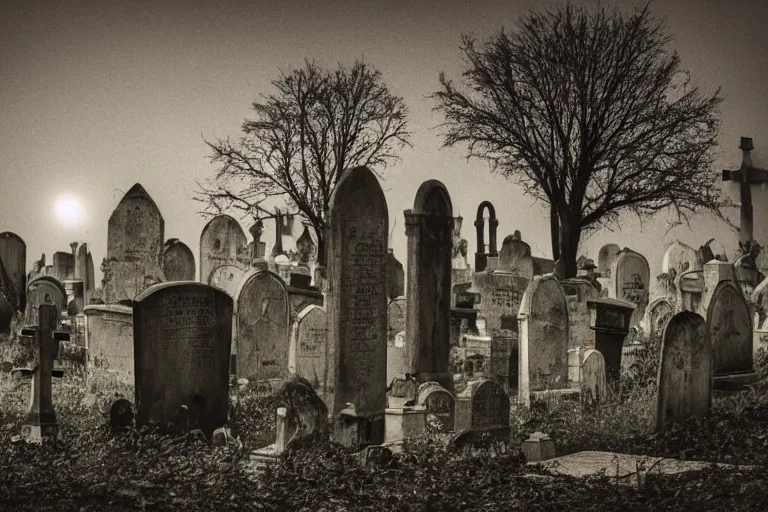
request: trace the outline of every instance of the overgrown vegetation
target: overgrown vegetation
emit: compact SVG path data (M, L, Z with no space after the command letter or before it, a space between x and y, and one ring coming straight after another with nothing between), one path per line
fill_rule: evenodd
M107 427L109 406L116 397L133 398L131 389L110 379L108 374L97 371L88 376L74 371L54 383L53 395L62 439L39 447L10 441L20 430L28 403L29 384L5 374L0 375L0 468L0 510L311 510L316 511L381 510L627 510L655 508L662 510L767 510L768 501L763 492L768 480L766 469L748 472L715 468L671 478L650 474L641 488L614 485L602 477L583 479L547 476L545 471L525 464L518 447L534 430L547 431L556 442L558 455L584 450L602 450L709 461L765 465L768 461L768 393L757 389L736 395L716 398L711 419L692 420L657 434L652 433L655 391L643 374L651 372L642 356L637 357L636 387L624 386L623 398L585 415L577 401L555 400L534 405L527 413L511 412L512 440L506 451L485 443L478 449L458 451L446 447L442 439L424 438L409 443L407 452L382 465L363 466L360 455L340 446L290 453L281 463L257 479L245 461L250 450L274 442L274 413L280 399L278 395L257 395L250 386L232 386L229 427L239 441L227 447L212 447L196 435L165 436L145 428L114 436ZM768 358L763 352L756 359L756 366L765 376Z

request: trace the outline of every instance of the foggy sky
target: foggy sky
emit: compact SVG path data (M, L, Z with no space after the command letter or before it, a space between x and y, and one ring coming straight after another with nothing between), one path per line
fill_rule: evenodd
M411 207L420 182L439 178L452 194L455 213L464 216L463 237L469 239L471 263L476 244L473 223L477 204L488 199L495 205L499 222L498 242L518 228L536 255L551 257L547 208L526 197L514 183L490 174L485 161L466 161L464 148L441 149L437 126L442 120L427 95L437 90L440 70L457 80L463 68L459 48L462 33L474 32L481 39L515 23L519 15L542 2L518 1L471 1L233 2L217 6L209 2L42 2L13 0L0 3L0 229L16 232L27 242L27 267L44 252L49 264L55 251L68 251L71 240L88 242L97 268L106 254L107 220L123 194L138 181L155 200L165 220L165 238L177 237L191 247L197 261L199 237L206 220L194 214L203 207L192 200L196 181L204 181L214 170L202 138L236 136L252 102L268 91L279 71L301 66L306 57L332 67L361 58L378 68L394 94L402 96L409 109L413 148L403 149L402 160L386 170L384 186L392 222L396 222L392 244L399 259L405 264L406 241L402 211ZM739 136L754 137L753 163L768 165L767 37L765 27L768 9L755 2L667 1L652 2L654 12L666 18L684 66L705 95L722 86L720 156L715 170L739 168ZM583 241L581 252L596 259L599 246L612 241L639 251L649 259L652 277L658 273L665 245L676 238L696 247L714 235L732 256L738 237L730 228L705 216L667 233L663 216L641 224L631 216L622 220L621 231L602 231ZM53 215L53 199L64 190L79 196L87 212L86 222L74 229L60 228ZM762 244L768 241L768 192L755 190L755 233ZM626 9L644 2L617 2ZM268 233L261 239L271 246L272 236ZM250 220L241 222L246 233Z

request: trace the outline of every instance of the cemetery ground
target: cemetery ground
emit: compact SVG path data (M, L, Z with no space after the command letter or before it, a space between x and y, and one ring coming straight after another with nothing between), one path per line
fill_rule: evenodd
M458 448L436 436L416 439L389 460L363 463L360 454L338 445L292 451L260 476L247 464L249 451L275 441L275 410L283 401L279 393L257 394L253 389L232 383L229 423L235 441L224 447L214 447L196 433L162 433L145 428L116 433L109 428L109 406L120 396L133 400L133 389L115 381L98 368L86 375L74 368L53 384L53 396L61 437L42 446L12 441L20 430L29 400L29 384L12 376L7 358L0 375L0 508L4 510L377 510L768 510L768 389L759 385L741 393L715 397L710 418L694 419L654 434L656 361L649 343L648 357L640 357L616 404L591 412L582 411L578 401L556 400L536 403L524 414L511 409L511 438L508 448L489 439L479 439L470 447ZM608 474L585 478L552 475L539 466L527 465L518 447L533 431L545 431L555 440L558 456L587 449L756 466L752 469L710 467L701 471L662 476L642 466L630 485L617 485ZM760 353L755 362L763 383L768 383L768 357Z

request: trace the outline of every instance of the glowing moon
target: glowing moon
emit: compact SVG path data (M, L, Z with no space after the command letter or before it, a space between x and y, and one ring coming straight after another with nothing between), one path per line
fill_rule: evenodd
M84 219L84 209L81 202L74 196L70 195L61 195L56 199L55 206L55 212L58 223L64 226L73 226L78 224Z

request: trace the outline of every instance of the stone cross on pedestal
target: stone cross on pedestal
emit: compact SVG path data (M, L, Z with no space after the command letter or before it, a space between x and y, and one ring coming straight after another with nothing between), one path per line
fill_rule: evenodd
M63 377L63 370L53 368L54 360L58 355L60 341L69 341L69 333L55 330L57 326L57 316L56 306L43 304L39 306L39 325L22 328L21 334L25 336L33 336L34 358L34 366L25 368L16 368L13 372L19 372L25 377L32 379L30 405L25 422L22 426L21 436L26 442L35 443L41 443L44 438L55 438L58 434L58 427L52 399L52 377Z
M737 170L722 170L722 181L736 181L740 183L740 198L741 202L740 211L740 219L739 240L741 244L747 244L753 240L753 211L751 193L751 185L760 184L768 182L768 171L766 170L753 167L751 162L750 151L754 148L752 138L746 137L741 137L741 141L739 147L743 151L741 167Z

